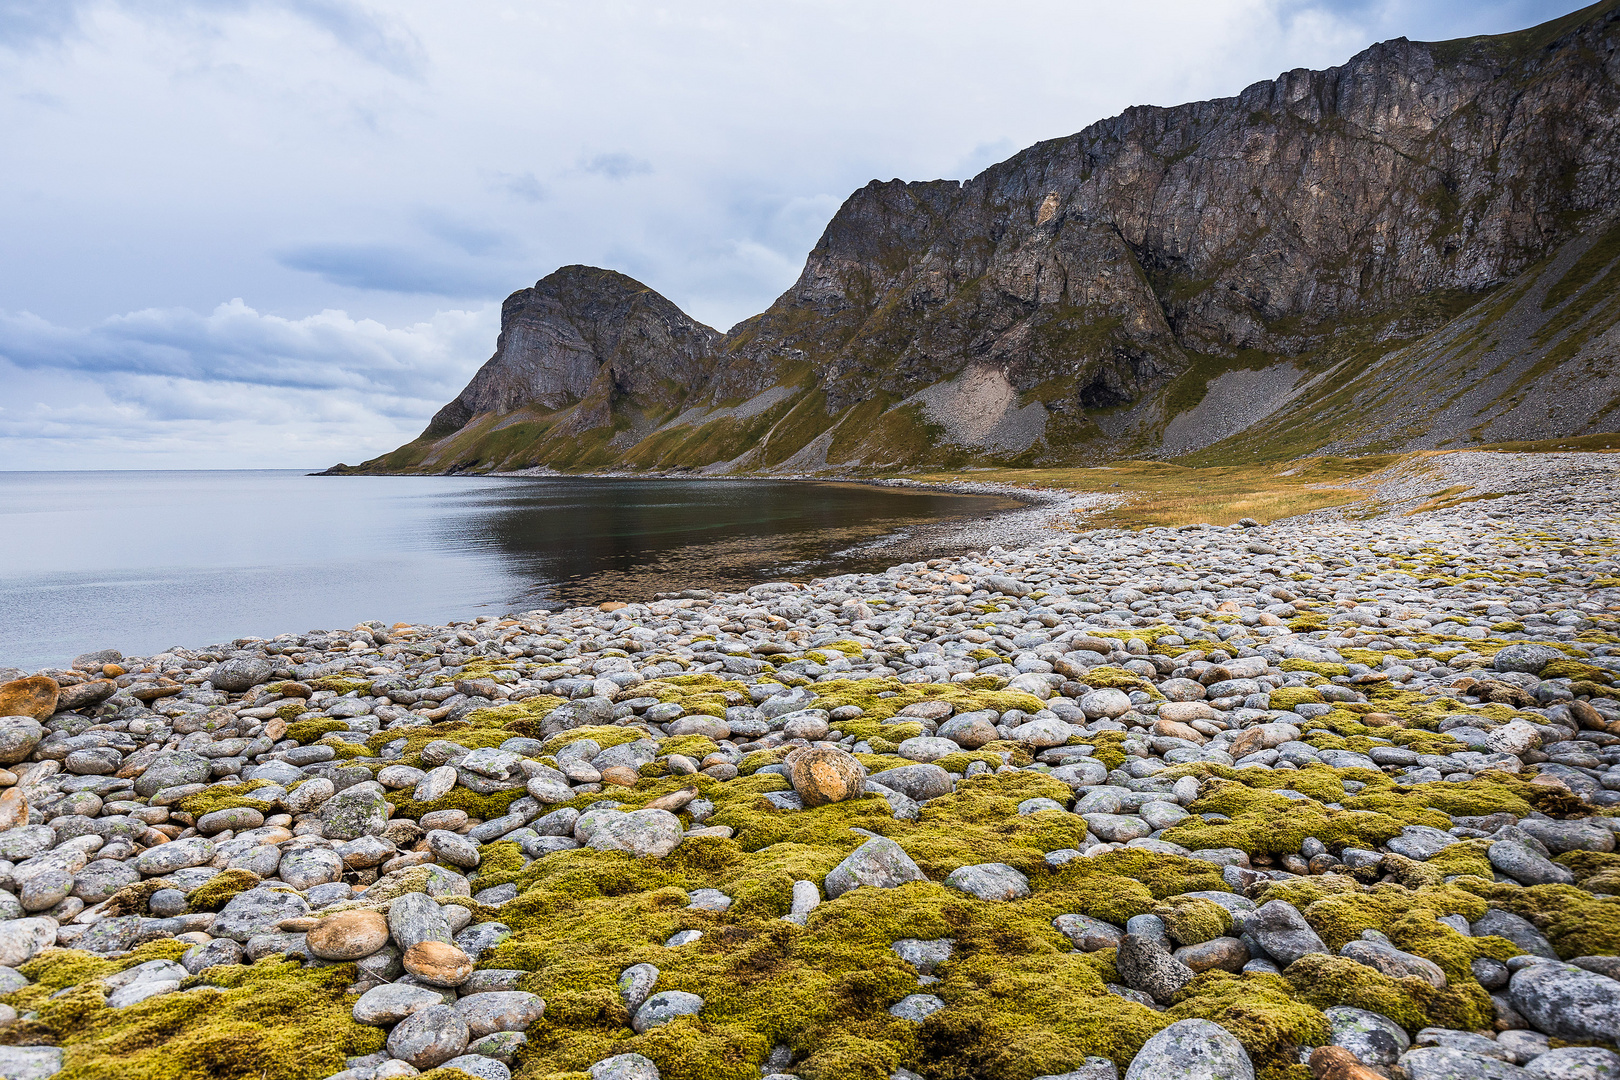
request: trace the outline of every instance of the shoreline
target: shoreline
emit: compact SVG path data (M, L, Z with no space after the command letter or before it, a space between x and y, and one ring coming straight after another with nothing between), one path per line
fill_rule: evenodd
M1462 458L1436 477L1386 477L1389 508L1362 518L1315 514L1265 525L1036 532L1024 546L892 564L886 571L430 624L367 624L130 658L106 650L1 686L0 889L0 1023L24 1024L33 1056L109 1077L126 1068L92 1034L171 1015L140 1056L215 1039L213 1010L188 1007L189 994L220 1002L263 1039L284 1039L308 1080L375 1080L455 1062L474 1075L686 1077L692 1059L669 1032L702 1032L749 1070L791 1077L907 1075L861 1069L870 1055L929 1068L928 1031L963 1031L978 1060L1007 1051L1001 1031L1038 1031L1017 1074L1184 1072L1154 1040L1231 1061L1234 1076L1277 1069L1332 1050L1417 1074L1432 1063L1481 1071L1502 1060L1615 1068L1620 999L1620 612L1620 473L1605 459L1513 461L1513 494L1469 502L1455 481L1498 485L1504 463ZM1436 483L1462 501L1407 517ZM291 1002L269 1026L256 1011L267 994ZM1276 1024L1231 1023L1234 1008L1288 1018ZM1017 512L1064 513L1062 499ZM866 1031L855 1059L842 1033Z

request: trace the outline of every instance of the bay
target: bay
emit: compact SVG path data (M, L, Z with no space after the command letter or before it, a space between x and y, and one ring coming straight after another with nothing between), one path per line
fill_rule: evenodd
M982 518L1017 506L1009 499L839 483L764 480L462 477L316 477L290 471L0 472L0 668L63 665L81 652L108 647L143 656L177 645L193 648L243 637L352 626L363 620L436 623L543 607L651 599L657 592L742 588L760 581L875 570L922 554L871 547L899 535L947 536L952 522Z

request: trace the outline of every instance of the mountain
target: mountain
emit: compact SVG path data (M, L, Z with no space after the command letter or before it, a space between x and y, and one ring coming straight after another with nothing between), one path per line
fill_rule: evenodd
M812 251L798 280L769 309L722 334L699 324L649 288L613 271L567 266L506 300L496 353L416 440L359 468L364 471L490 471L529 467L803 471L860 466L1077 463L1127 456L1258 459L1576 435L1620 424L1620 3L1608 0L1525 32L1436 43L1385 41L1326 71L1294 70L1230 97L1167 108L1135 107L1068 137L1037 144L967 181L873 182L846 200Z

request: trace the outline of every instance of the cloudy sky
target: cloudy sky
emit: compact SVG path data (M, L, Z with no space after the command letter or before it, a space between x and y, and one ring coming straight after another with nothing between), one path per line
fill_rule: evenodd
M1517 29L1566 12L1569 0L1153 0L998 0L685 0L681 4L559 0L0 0L0 469L316 467L373 456L411 438L492 351L502 297L568 262L622 269L719 329L766 307L796 277L805 253L846 195L872 178L963 178L1037 140L1068 134L1126 107L1227 95L1290 68L1332 66L1380 38L1436 39Z

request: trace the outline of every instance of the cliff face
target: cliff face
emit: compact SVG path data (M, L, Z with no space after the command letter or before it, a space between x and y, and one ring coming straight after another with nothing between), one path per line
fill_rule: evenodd
M1613 424L1614 295L1612 219L1620 204L1620 0L1611 0L1519 34L1441 43L1385 42L1326 72L1293 71L1228 98L1168 108L1141 107L1029 149L965 182L872 183L847 199L809 256L799 280L766 311L721 337L622 275L571 266L507 300L497 354L418 440L367 468L512 468L526 465L804 469L831 465L1075 461L1126 454L1195 452L1244 432L1264 454L1423 444L1428 430L1406 401L1394 413L1354 396L1338 428L1289 426L1277 410L1310 408L1377 369L1398 386L1406 367L1432 381L1471 380L1467 409L1446 422L1464 436L1492 439L1574 434ZM1244 425L1200 420L1197 410L1242 383ZM1535 387L1572 379L1595 390L1538 413ZM1482 351L1455 348L1464 316L1481 342L1510 314L1516 328ZM1584 277L1560 291L1548 268L1579 266ZM1559 302L1531 313L1521 301L1532 291ZM1505 288L1520 298L1505 308L1488 300ZM532 425L527 441L507 435L515 422Z

